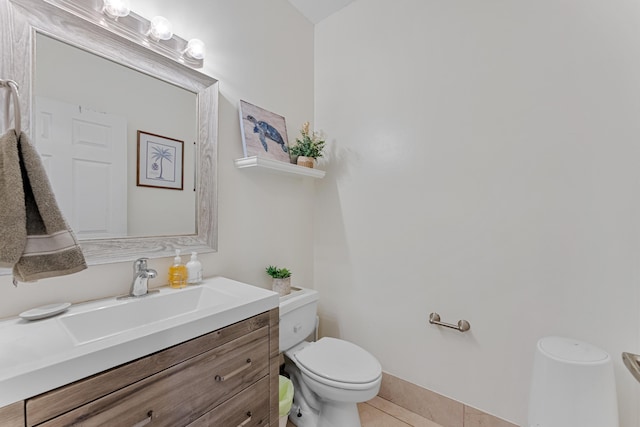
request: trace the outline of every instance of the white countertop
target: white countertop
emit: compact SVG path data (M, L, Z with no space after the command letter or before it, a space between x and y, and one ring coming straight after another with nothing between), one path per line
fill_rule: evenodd
M198 309L176 316L142 325L136 325L122 332L84 343L78 343L63 324L61 318L117 305L135 304L137 300L118 300L114 297L106 299L73 305L65 312L47 319L28 321L18 317L0 321L0 407L31 397L202 335L272 309L279 306L279 297L275 292L222 277L213 277L205 280L195 287L208 287L229 296L220 304L204 309ZM144 297L149 299L189 290L192 286L182 289L161 288L160 293Z

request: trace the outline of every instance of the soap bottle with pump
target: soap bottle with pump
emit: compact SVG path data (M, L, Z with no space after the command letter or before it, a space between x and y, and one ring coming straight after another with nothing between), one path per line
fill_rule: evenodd
M190 261L186 265L188 274L187 283L190 284L199 284L202 280L202 267L201 263L197 258L197 252L191 252L191 257Z
M182 262L180 255L180 250L176 248L176 254L173 265L169 269L168 279L169 281L169 286L172 288L182 288L186 286L187 282L187 268Z

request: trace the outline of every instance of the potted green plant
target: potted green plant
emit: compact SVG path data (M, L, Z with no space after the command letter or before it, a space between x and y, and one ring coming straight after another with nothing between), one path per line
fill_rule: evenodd
M291 277L291 272L286 268L279 268L276 266L269 265L266 269L267 274L272 277L272 290L276 292L281 296L289 294L291 290L291 285L290 281Z
M302 127L301 131L302 138L296 138L296 144L289 148L291 156L297 156L297 165L313 168L316 159L322 157L324 148L325 142L316 132L310 132L309 127L309 122L305 122Z

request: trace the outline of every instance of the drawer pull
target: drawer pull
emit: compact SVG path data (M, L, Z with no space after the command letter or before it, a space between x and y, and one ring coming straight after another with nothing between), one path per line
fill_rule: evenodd
M248 418L245 421L238 425L238 427L243 427L247 425L251 420L252 419L252 415L251 411L247 412L246 414Z
M146 418L143 420L138 422L131 427L142 427L148 424L152 421L153 416L153 412L151 409L147 414L147 418Z
M252 362L250 358L248 358L245 365L227 374L222 376L220 375L216 375L215 378L216 381L221 382L228 380L243 371L251 367Z

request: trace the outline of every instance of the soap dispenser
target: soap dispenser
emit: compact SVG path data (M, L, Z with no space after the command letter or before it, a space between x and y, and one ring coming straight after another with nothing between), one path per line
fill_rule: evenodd
M187 283L190 284L199 284L202 280L202 267L201 263L197 258L197 252L191 252L191 257L190 261L186 265L188 274Z
M173 265L169 269L169 275L168 273L169 286L173 288L182 288L186 286L187 282L187 268L182 262L180 255L180 250L176 249L176 254Z

